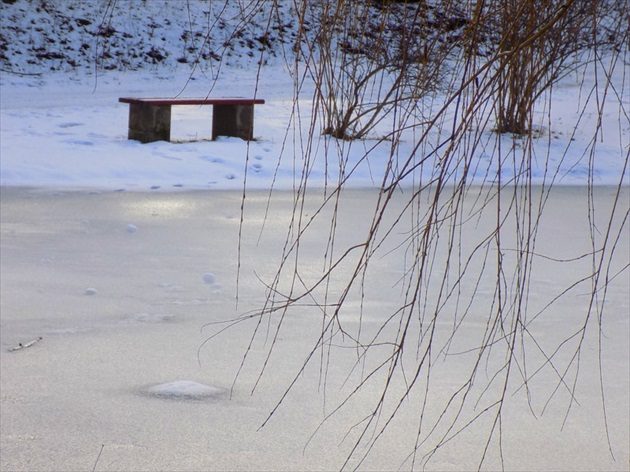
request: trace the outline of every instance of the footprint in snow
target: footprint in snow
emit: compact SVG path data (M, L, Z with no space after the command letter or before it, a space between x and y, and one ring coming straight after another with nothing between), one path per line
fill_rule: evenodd
M200 156L199 158L202 160L212 163L219 163L219 164L224 162L222 158L209 156Z
M64 142L68 144L78 145L85 146L92 146L95 144L91 141L83 140L65 140Z

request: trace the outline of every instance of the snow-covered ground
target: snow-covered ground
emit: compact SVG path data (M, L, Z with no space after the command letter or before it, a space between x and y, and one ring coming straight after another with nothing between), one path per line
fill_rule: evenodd
M241 189L246 175L249 189L290 188L303 171L314 85L308 81L300 82L299 117L294 109L294 62L290 55L297 28L287 3L284 23L260 8L260 2L238 2L225 4L195 0L180 2L127 0L110 9L110 2L91 4L74 0L57 4L43 2L35 11L27 0L1 6L3 67L0 77L1 108L0 121L1 185L76 188L84 187L133 190L162 189ZM556 184L585 184L591 173L594 184L618 184L630 144L630 75L620 59L613 68L606 60L601 67L576 70L554 88L551 103L544 96L533 122L540 134L534 142L533 184L557 173ZM265 98L266 104L255 107L255 142L247 143L229 138L210 143L211 107L174 107L172 143L161 142L144 145L127 140L128 105L117 102L123 96L142 97L207 96L236 96ZM380 184L391 153L390 142L371 139L342 144L319 135L322 125L314 126L315 160L309 160L311 186L338 180L337 147L341 144L347 169L355 168L347 186L368 187ZM488 128L477 149L478 179L497 173L495 136ZM416 137L412 129L404 135L397 153L405 157L413 154ZM177 61L184 52L191 61L205 52L223 56L221 67L216 59L201 60L199 67ZM234 27L216 19L219 14L232 21L247 14L247 23ZM256 39L267 33L271 46L262 52ZM603 74L612 74L613 87L603 94ZM435 168L433 158L422 167L421 174L431 175ZM146 55L159 46L163 58L158 62ZM504 182L514 174L514 168L503 162ZM440 142L434 132L423 149L431 149ZM602 120L592 157L593 131ZM384 136L388 129L376 128L370 137ZM511 137L503 137L505 150L515 145ZM99 73L94 70L94 57L101 57ZM119 62L135 54L134 63ZM442 98L433 97L435 110ZM262 56L266 65L257 67ZM362 161L368 148L370 158ZM103 28L112 33L102 36Z
M140 58L121 70L92 71L83 43L94 36L108 1L90 12L89 2L66 1L61 31L51 29L55 15L44 8L33 27L29 1L2 4L3 38L12 24L17 38L1 51L12 60L0 74L1 291L1 361L0 470L102 470L329 470L339 468L356 437L353 429L380 390L368 384L349 407L333 417L311 438L330 408L347 396L354 358L341 348L328 372L325 402L317 366L308 369L272 422L257 430L296 374L322 323L310 310L290 318L268 372L252 397L250 393L266 349L257 343L238 383L231 385L251 335L251 325L240 325L203 345L216 326L202 327L261 307L265 297L263 281L273 276L291 212L292 189L302 177L313 84L304 84L300 127L294 119L294 84L282 55L272 56L260 71L249 54L266 21L251 22L233 47L219 52L222 36L199 53L226 53L226 67L194 71L182 58L182 31L208 28L203 15L178 17L176 2L118 2L130 15L112 18L111 65L121 50ZM521 388L507 403L503 427L503 456L508 470L627 470L630 465L629 274L627 268L608 284L606 317L603 322L602 374L612 455L608 450L599 385L597 330L589 331L583 350L576 400L564 424L568 399L563 389L539 415L557 379L545 372L531 381L531 400ZM554 88L552 106L538 110L542 133L533 143L540 167L532 171L534 185L558 169L557 188L547 203L538 238L540 251L567 260L589 251L587 183L592 181L599 216L614 203L611 187L623 180L622 214L630 203L624 166L630 143L630 122L615 103L630 111L629 74L620 63L613 71L614 92L605 97L589 94L597 80L591 69L568 76ZM121 96L203 96L210 92L215 96L255 96L267 100L255 110L255 142L224 138L210 142L211 107L174 107L172 143L141 144L127 140L128 106L117 102ZM316 188L337 180L336 147L342 145L348 169L355 167L342 200L337 245L351 244L372 216L370 204L385 172L391 144L373 139L339 142L315 133L315 159L310 161L309 185ZM397 470L413 447L418 425L418 398L413 396L361 469ZM366 332L382 323L382 313L399 305L403 254L398 249L379 262L361 318ZM533 328L536 341L549 349L584 313L588 298L576 290L551 307ZM582 258L548 271L543 262L533 277L531 308L543 306L579 277L588 275L590 259ZM477 467L485 437L472 427L444 446L428 465L428 470L469 470ZM432 385L436 410L427 409L429 422L462 373L456 361ZM303 264L318 266L328 233L326 226L304 243ZM612 275L629 263L627 225L621 235ZM480 151L479 179L497 166ZM596 122L602 120L594 155L581 153L590 146ZM152 41L130 44L120 39L134 31ZM155 50L166 57L160 64L149 64L141 58ZM243 185L248 189L242 234L239 230ZM236 280L239 233L242 238L238 306ZM401 145L400 154L410 153L415 143L411 134ZM480 303L493 287L482 284L476 288ZM484 134L489 150L497 138L490 130ZM190 1L191 6L218 8L216 3ZM496 449L487 467L500 468ZM285 25L287 45L296 26ZM404 205L406 194L401 192L395 205ZM343 322L358 325L351 313ZM12 20L7 12L23 11ZM437 330L448 336L450 325ZM422 172L434 172L429 162Z
M201 74L189 82L189 72L106 72L99 76L63 73L42 77L22 77L2 73L0 129L1 184L13 186L33 185L71 189L89 187L107 189L146 190L153 188L168 189L242 189L245 175L248 189L290 189L300 177L304 163L300 139L307 136L310 104L302 103L302 131L293 124L293 82L285 67L278 65L260 71L241 68L225 69L217 83ZM577 132L573 134L573 125L581 114L586 97L581 96L580 77L571 76L555 89L553 97L553 124L535 142L539 161L533 172L534 183L543 181L545 174L559 169L557 184L587 184L592 165L594 184L613 185L619 183L630 143L630 123L615 105L616 96L609 92L601 117L602 125L593 160L584 151L590 147L599 113L595 96L591 95ZM172 143L160 142L145 144L127 140L128 105L117 102L120 96L205 96L211 88L214 96L262 97L267 103L255 107L255 141L249 143L227 137L211 142L212 107L181 106L172 108ZM348 183L352 187L374 187L381 183L391 150L390 143L367 139L343 144L348 169L360 161ZM334 150L336 145L330 137L316 136L315 143L321 150L321 157L311 162L310 183L317 187L338 179L338 168L333 157L323 158L324 149ZM479 150L480 162L479 177L483 178L487 167L496 173L496 163L491 162L490 155ZM400 155L409 155L415 145L411 137L399 148ZM618 66L615 70L620 88L630 77ZM486 149L493 149L496 137L488 130ZM630 109L629 87L625 84L625 110ZM422 170L428 175L434 170L429 162ZM504 165L503 171L509 179L512 169ZM545 121L548 110L542 110L540 120ZM361 160L369 148L369 159Z

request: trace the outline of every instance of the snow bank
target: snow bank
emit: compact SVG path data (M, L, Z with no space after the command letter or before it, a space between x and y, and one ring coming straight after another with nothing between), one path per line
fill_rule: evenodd
M202 399L215 397L221 393L220 389L190 380L178 380L149 387L146 391L149 395L161 398L182 399Z

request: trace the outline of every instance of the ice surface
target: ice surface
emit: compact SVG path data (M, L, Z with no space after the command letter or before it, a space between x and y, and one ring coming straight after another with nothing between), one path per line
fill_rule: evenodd
M318 362L306 369L278 412L264 428L259 428L300 369L305 357L316 342L322 321L317 309L307 306L287 317L265 375L252 396L252 389L266 357L265 339L250 346L249 358L237 383L233 382L249 343L254 322L240 324L204 344L223 324L214 325L262 306L266 291L261 282L273 276L293 202L292 193L277 193L270 204L273 217L259 233L268 201L266 192L248 193L241 247L241 270L238 306L235 302L239 220L226 218L225 213L239 214L241 192L189 192L164 194L149 192L50 192L40 189L3 188L1 201L0 386L1 396L0 469L14 471L91 470L103 445L97 470L338 470L357 436L354 426L368 413L380 391L378 382L365 384L353 401L323 424L324 418L345 398L361 372L355 370L356 350L331 345L332 356L324 387ZM539 415L558 379L547 370L531 378L529 391L512 392L502 418L503 452L506 470L627 470L630 381L628 271L609 280L601 352L610 437L615 461L608 452L599 387L598 330L586 332L576 400L565 423L568 396L563 388ZM552 192L539 228L538 251L564 258L589 248L585 189L565 187ZM399 303L402 248L379 260L372 277L367 279L362 318L353 299L339 319L347 330L355 331L361 321L365 334L381 325L384 313ZM416 392L403 405L399 418L383 436L362 470L393 470L403 463L414 444L423 397ZM554 306L529 327L541 346L549 347L584 315L585 299L579 289ZM531 310L545 303L580 274L588 274L590 263L585 257L555 270L552 261L540 260L532 277ZM427 466L427 470L475 470L486 435L470 428L445 445ZM346 192L340 202L338 245L355 243L376 193L368 190ZM457 387L467 356L455 355L435 363L438 374L433 379L425 417L435 417L446 394ZM306 277L317 276L326 227L301 244ZM219 394L196 401L163 401L148 394L148 388L159 386L163 393L181 394L206 388L184 382L191 379ZM470 338L486 325L473 308L461 337L453 341L452 349L466 350ZM210 291L200 278L210 266L224 284L222 292ZM604 213L614 193L603 186L595 190L593 203ZM477 286L465 285L462 290L477 289L480 303L494 290L490 279ZM628 260L628 233L623 232L618 243L619 264ZM131 238L121 230L129 220L143 228ZM43 339L28 348L12 352L6 350L39 337ZM449 323L437 324L437 337L450 333ZM85 286L98 288L98 296L84 297ZM466 244L475 244L479 233L472 231ZM487 464L493 471L501 467L496 460ZM558 363L567 353L562 350L555 356ZM92 221L87 233L81 221Z

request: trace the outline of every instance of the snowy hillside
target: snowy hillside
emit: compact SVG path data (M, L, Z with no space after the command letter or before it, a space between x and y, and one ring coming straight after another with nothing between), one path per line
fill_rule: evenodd
M104 70L181 70L186 65L209 69L221 62L226 65L272 63L279 57L293 60L298 35L314 40L321 31L323 4L315 2L298 15L293 1L281 0L274 1L144 0L96 0L88 2L80 0L4 0L0 5L0 67L5 72L36 74L54 71ZM413 34L423 38L440 35L440 41L457 43L460 39L471 14L452 1L433 0L425 2L388 3L385 16L385 2L372 1L360 4L366 13L360 31L351 32L338 47L360 54L370 54L367 38L378 33L388 42L394 43L402 25L411 21ZM598 29L600 47L624 48L623 37L616 37L610 30L605 17ZM490 48L499 40L492 31L481 31L484 37L481 41Z
M13 0L1 4L0 63L4 71L27 73L43 73L51 71L104 70L180 70L194 65L204 70L211 69L220 62L227 66L242 64L273 64L276 58L293 61L298 35L312 39L319 34L318 18L322 18L321 6L316 3L298 16L291 1L263 2L258 1L158 0L99 0L88 2L80 0L54 1L34 0ZM365 29L379 32L386 21L385 34L391 37L403 23L420 12L424 22L415 26L417 35L428 36L440 32L447 41L455 40L466 21L464 13L448 2L441 6L436 2L404 6L393 4L388 7L388 14L383 17L379 3L364 3L367 12ZM358 39L353 44L343 43L342 47L355 49L356 53L368 53ZM353 36L366 34L364 30Z
M44 73L49 71L130 70L148 69L187 70L194 63L207 70L224 58L226 65L259 60L261 51L265 51L265 57L274 57L282 49L276 46L290 43L295 34L296 25L290 7L286 7L286 21L255 4L242 6L240 2L174 1L121 0L115 1L100 0L92 2L73 0L51 2L20 0L1 6L0 60L4 71L28 73ZM229 25L225 19L232 19Z

